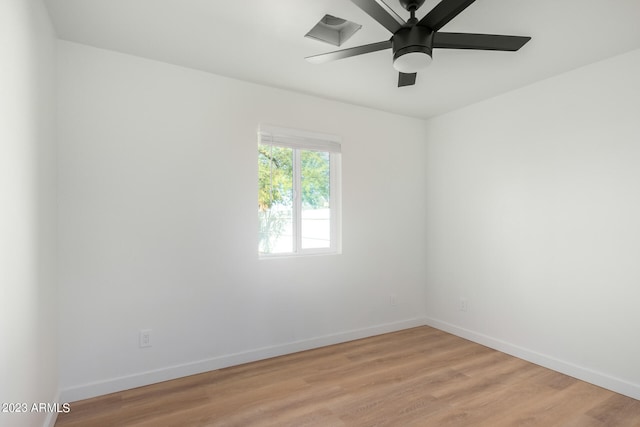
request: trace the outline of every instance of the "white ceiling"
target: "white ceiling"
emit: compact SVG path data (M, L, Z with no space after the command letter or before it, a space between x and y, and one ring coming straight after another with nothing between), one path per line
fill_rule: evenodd
M60 39L67 40L193 68L248 81L292 90L410 116L425 118L446 112L575 68L635 49L640 48L640 0L478 0L442 29L444 31L523 35L533 37L518 53L458 50L435 50L433 64L418 74L416 86L397 88L397 72L393 69L390 50L318 65L308 63L303 57L338 49L333 46L303 37L325 13L357 22L364 27L339 49L390 39L390 33L351 2L347 0L45 0ZM404 19L409 16L396 0L385 0ZM421 17L437 4L439 0L427 0L417 15Z

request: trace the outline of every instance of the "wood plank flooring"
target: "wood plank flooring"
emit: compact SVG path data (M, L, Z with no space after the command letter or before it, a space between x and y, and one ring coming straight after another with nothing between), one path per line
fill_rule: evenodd
M569 427L640 426L640 401L626 397L507 355L430 327L420 327L224 369L72 403L70 413L59 415L56 427L129 426L144 427L181 426L409 426L564 426Z

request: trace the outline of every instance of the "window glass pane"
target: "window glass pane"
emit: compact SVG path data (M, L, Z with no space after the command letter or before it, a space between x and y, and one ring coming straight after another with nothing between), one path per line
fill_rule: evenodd
M263 253L288 253L293 252L293 150L290 148L265 145L258 145L259 183L258 213L260 224L259 251Z
M308 151L300 151L301 167L301 243L302 249L329 248L331 239L330 216L330 156L328 152Z

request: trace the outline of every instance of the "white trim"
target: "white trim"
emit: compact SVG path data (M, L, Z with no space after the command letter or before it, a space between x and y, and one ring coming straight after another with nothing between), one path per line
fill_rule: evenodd
M300 149L294 149L293 152L293 198L292 215L293 213L292 230L293 237L292 252L295 254L300 254L302 247L301 241L302 235L302 208L301 159Z
M326 335L279 345L265 347L168 367L109 379L66 388L61 390L55 402L71 402L183 377L250 362L373 336L424 325L433 327L533 363L630 397L640 401L640 385L549 356L523 347L436 319L425 317L418 317L399 321ZM46 427L53 427L57 413L47 418Z
M57 420L58 413L56 412L48 412L44 421L43 426L44 427L54 427ZM54 400L53 398L52 403L57 403L59 404L63 403L60 399L60 391L58 391L55 395Z
M273 346L264 347L183 364L171 366L150 371L136 373L128 375L65 388L61 390L61 396L64 402L72 402L111 393L192 375L250 362L336 344L424 325L426 321L421 317L409 319L358 329L335 333Z
M433 318L425 317L426 325L433 327L519 358L544 367L570 376L621 394L640 400L640 384L635 384L619 378L562 360L495 338Z
M342 250L342 177L341 173L342 169L341 159L341 155L336 155L332 153L330 156L330 174L332 178L330 181L330 202L332 219L330 233L331 231L331 252L340 254Z
M335 142L336 143L341 143L341 137L338 135L305 130L289 128L288 127L276 126L268 124L260 124L259 129L259 133L265 133L294 136L304 139L312 139Z
M337 135L280 127L265 124L261 124L259 128L259 143L267 145L272 144L292 148L301 148L306 150L325 151L339 153L341 152L341 137Z

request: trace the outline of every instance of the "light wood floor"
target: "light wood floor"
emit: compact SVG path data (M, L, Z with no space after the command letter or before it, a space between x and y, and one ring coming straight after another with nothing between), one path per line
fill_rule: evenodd
M436 426L562 426L581 427L640 426L640 402L504 354L429 327L421 327L215 371L74 403L69 414L60 414L56 426L135 426L139 427L180 426Z

